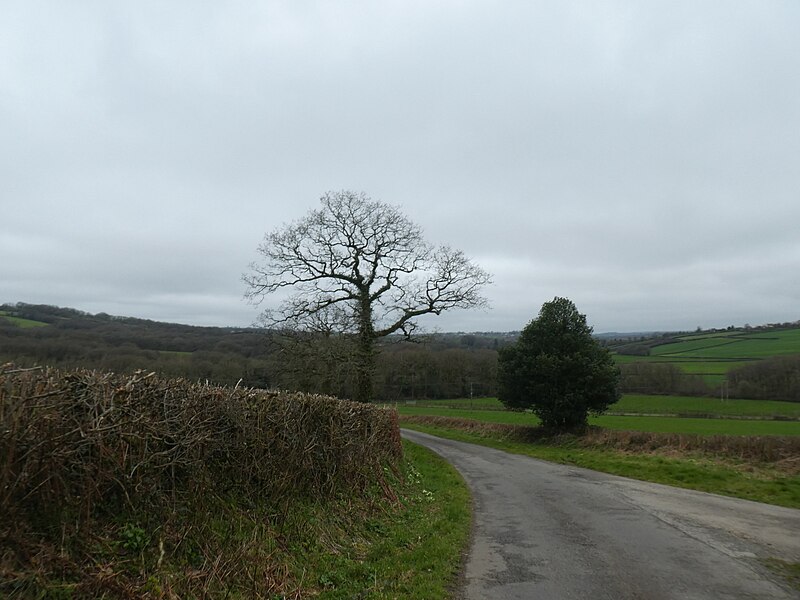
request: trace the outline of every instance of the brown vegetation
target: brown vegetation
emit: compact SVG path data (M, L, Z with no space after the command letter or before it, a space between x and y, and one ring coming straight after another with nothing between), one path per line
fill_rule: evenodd
M800 437L759 436L710 436L683 434L620 431L591 427L584 434L555 436L550 432L540 427L490 423L468 419L433 416L402 416L403 422L442 427L517 442L574 443L584 447L611 448L628 452L695 453L724 458L769 463L792 472L798 468L797 459L800 454Z
M701 376L694 374L686 373L674 364L659 363L635 362L633 363L619 365L620 373L619 390L625 393L668 394L698 396L707 395L711 392Z
M194 384L181 380L167 380L141 372L129 377L81 370L21 369L8 365L0 367L0 547L0 596L41 597L43 582L62 581L70 593L81 597L108 594L113 597L200 597L245 585L248 597L262 597L285 588L286 569L271 559L270 547L255 540L237 539L236 522L248 511L266 510L265 525L278 529L289 504L300 499L328 500L361 497L370 488L382 484L385 495L393 494L385 480L385 469L397 469L402 454L396 412L322 396ZM186 567L175 580L158 571L165 557ZM222 542L213 520L224 516Z

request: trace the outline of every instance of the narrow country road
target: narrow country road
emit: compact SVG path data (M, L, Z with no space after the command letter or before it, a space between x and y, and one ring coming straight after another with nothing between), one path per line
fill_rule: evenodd
M403 436L440 454L462 473L473 495L475 519L473 538L460 597L468 600L543 599L641 600L747 599L800 598L799 594L766 569L761 561L770 557L800 563L800 511L643 482L520 456L480 446L443 439L403 429Z

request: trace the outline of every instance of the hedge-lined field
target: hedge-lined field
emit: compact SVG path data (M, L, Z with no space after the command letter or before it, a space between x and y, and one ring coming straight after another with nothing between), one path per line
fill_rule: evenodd
M793 436L800 436L800 421L776 421L760 420L687 418L663 416L622 416L604 415L589 418L589 424L614 430L709 435L735 435L748 436L752 435ZM495 410L467 409L427 406L418 406L398 405L398 410L402 416L440 416L474 420L486 423L490 423L529 426L537 426L540 422L533 414L518 412Z
M762 332L739 332L713 338L705 338L699 339L692 336L686 336L673 343L656 346L652 349L652 355L660 356L679 357L730 359L749 359L762 358L786 354L795 354L800 352L800 328Z
M764 400L730 399L723 401L718 398L666 395L623 394L620 400L609 408L609 413L633 413L646 415L657 414L669 415L722 417L726 416L771 419L775 418L800 419L800 403ZM497 398L463 398L448 400L423 400L399 404L400 406L445 408L471 410L507 410Z
M14 316L5 311L0 310L0 319L4 320L18 327L25 329L29 328L44 327L49 324L43 322Z
M673 364L685 373L701 376L705 383L713 389L719 390L729 372L743 366L774 357L794 355L800 355L800 328L790 328L765 331L749 331L719 332L711 334L691 334L674 338L666 343L642 342L649 347L649 355L614 354L615 362L620 365L636 363Z
M264 597L298 588L285 561L279 561L281 532L292 531L293 504L345 503L346 512L381 498L390 505L397 502L394 484L400 482L402 450L395 411L320 396L195 384L182 380L168 380L144 373L126 377L81 370L19 369L7 364L0 370L0 594L5 597L100 597Z
M619 401L610 407L609 411L614 412L653 414L732 416L771 418L777 417L792 418L800 418L800 403L764 400L730 399L723 401L718 398L706 398L702 397L625 394Z

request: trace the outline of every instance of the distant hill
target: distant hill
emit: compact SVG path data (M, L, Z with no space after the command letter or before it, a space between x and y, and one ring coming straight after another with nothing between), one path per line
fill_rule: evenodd
M351 362L342 338L324 339L313 335L290 341L278 333L251 328L200 327L104 314L92 314L70 308L22 303L0 305L0 363L13 362L21 366L48 365L62 367L83 367L125 373L140 369L159 372L167 376L253 387L274 387L331 393L350 398ZM518 333L465 332L423 335L418 343L402 342L400 335L382 342L375 387L381 399L388 400L407 397L456 397L473 394L491 395L495 392L496 349L515 340Z
M706 393L720 395L735 394L739 397L793 400L800 397L800 322L702 331L683 334L665 334L628 340L616 340L607 346L614 351L615 362L622 367L623 375L638 381L649 380L648 389L652 390L655 379L663 381L661 392L676 392L681 387L693 389L693 395L706 387ZM668 367L678 374L671 376Z
M62 367L85 367L128 374L138 369L160 372L166 376L253 387L279 387L351 397L352 363L346 338L308 335L295 339L254 328L200 327L104 314L91 314L71 308L19 303L0 305L0 364L11 361L21 366L48 365ZM613 352L618 365L652 365L657 369L673 368L694 380L678 382L681 393L718 395L735 370L747 365L763 365L770 374L748 375L754 382L761 377L785 378L786 367L775 370L769 361L776 357L800 354L800 322L691 332L606 332L595 336ZM433 334L419 338L422 343L406 343L398 336L382 341L375 380L377 398L389 401L406 398L446 398L494 396L496 392L497 350L517 339L519 332L454 332ZM647 384L648 393L676 393L674 374L650 373L650 379L668 383ZM768 382L743 386L749 397L770 397L775 386Z
M129 372L136 369L154 370L169 376L180 376L192 379L207 379L222 383L235 384L241 379L256 387L268 387L268 355L264 332L255 329L198 327L126 317L113 316L103 313L93 315L79 310L52 306L19 303L0 305L0 362L13 362L25 366L40 364L67 367L87 367L120 372Z

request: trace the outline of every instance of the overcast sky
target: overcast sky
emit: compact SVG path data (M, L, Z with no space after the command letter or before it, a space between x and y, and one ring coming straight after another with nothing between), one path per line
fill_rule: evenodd
M453 312L430 324L444 331L520 330L554 296L570 297L598 332L727 326L800 320L800 1L512 1L250 2L75 2L3 1L0 5L0 302L44 303L128 316L204 325L249 325L259 312L243 300L242 276L265 232L308 213L326 190L352 189L401 207L433 243L459 247L494 276L488 311Z

